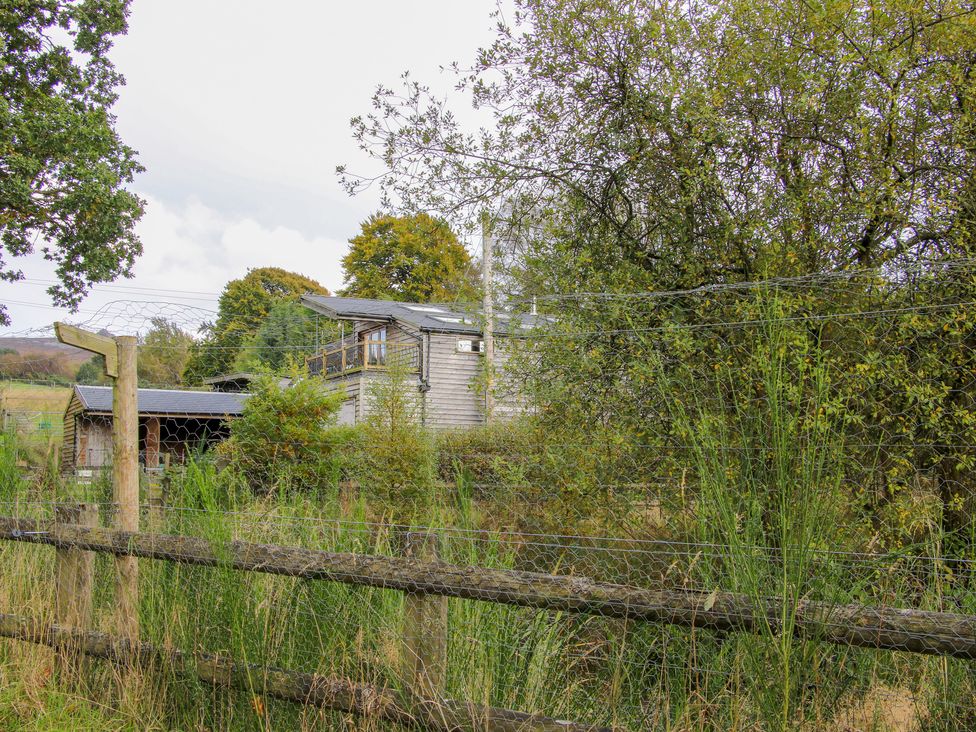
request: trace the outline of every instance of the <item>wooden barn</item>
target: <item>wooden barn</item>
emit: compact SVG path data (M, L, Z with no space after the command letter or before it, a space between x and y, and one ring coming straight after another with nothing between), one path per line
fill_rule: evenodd
M139 462L146 468L158 467L164 455L168 454L173 463L183 462L188 454L195 450L208 447L228 436L228 421L240 415L248 394L160 389L138 389L139 447ZM75 385L64 416L64 433L62 453L62 470L73 473L76 469L96 469L110 466L112 462L112 387Z

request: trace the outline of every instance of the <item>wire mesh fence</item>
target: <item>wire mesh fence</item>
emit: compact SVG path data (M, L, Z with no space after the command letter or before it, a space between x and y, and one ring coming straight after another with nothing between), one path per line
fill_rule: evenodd
M510 301L496 364L485 364L475 335L450 328L479 322L475 308L427 305L446 319L440 332L419 330L409 320L344 322L342 334L323 324L275 345L243 344L239 372L161 384L146 378L139 394L139 451L144 483L141 525L148 532L208 538L216 548L235 540L372 558L406 556L405 535L419 531L436 537L440 563L475 577L480 569L525 573L586 583L684 594L706 618L733 597L754 618L748 633L716 625L646 622L624 612L615 617L458 596L448 598L446 697L621 729L968 729L976 716L976 680L970 660L828 642L836 630L870 641L884 630L875 621L834 611L817 616L817 633L804 624L809 607L859 608L908 619L921 642L957 632L963 644L976 612L972 469L976 439L975 262L958 261L666 293L579 293L535 301L544 318L531 317L530 303ZM387 689L401 684L405 593L394 589L142 560L139 613L146 639L165 646L221 652L254 664L341 677ZM37 385L22 377L4 384L3 516L48 519L57 500L95 500L111 526L112 416L97 385L60 387L58 408L38 405ZM184 724L335 728L335 714L285 706L254 693L217 691L172 677L159 713ZM1 613L48 607L50 551L5 543ZM95 623L108 623L113 609L111 571L102 557ZM181 315L193 343L156 345L156 356L218 347ZM113 332L138 332L125 309L110 316ZM336 367L337 341L364 355ZM289 355L276 370L260 364L262 352ZM497 391L496 412L486 415L485 389ZM926 612L959 624L925 625ZM410 352L408 368L389 354Z

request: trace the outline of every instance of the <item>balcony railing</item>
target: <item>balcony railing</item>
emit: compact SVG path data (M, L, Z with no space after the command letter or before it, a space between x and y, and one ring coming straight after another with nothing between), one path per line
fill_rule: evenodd
M336 343L317 354L308 358L306 362L310 375L332 378L360 370L384 370L396 365L412 373L419 372L420 358L419 344L390 343L379 341L361 341L349 343Z

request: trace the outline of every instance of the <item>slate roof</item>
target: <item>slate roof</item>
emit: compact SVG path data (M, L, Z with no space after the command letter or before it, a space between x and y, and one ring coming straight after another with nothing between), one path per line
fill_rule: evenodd
M203 415L217 417L241 415L245 400L250 396L246 393L213 392L199 391L157 389L137 389L138 411L139 415ZM86 411L112 413L112 388L107 386L74 385L74 391Z
M460 310L447 305L440 305L357 298L333 297L307 294L302 296L301 302L312 310L332 318L406 323L421 331L466 334L480 334L482 330L481 310ZM516 319L520 331L545 323L545 319L539 316L519 315ZM495 315L495 332L506 333L511 327L512 315L498 311Z

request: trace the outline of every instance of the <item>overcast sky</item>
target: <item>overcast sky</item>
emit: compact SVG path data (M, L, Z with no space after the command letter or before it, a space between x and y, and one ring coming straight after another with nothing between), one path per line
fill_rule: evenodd
M7 304L14 323L0 334L42 326L64 317L77 321L113 300L169 300L212 309L225 282L259 266L278 266L311 276L332 290L342 285L340 260L360 222L380 204L373 191L350 199L339 187L334 169L344 163L354 171L376 171L350 136L349 118L369 112L371 96L377 84L395 85L404 69L442 93L451 93L451 76L439 68L453 61L472 63L476 49L492 40L494 0L378 0L342 3L302 0L269 3L252 0L133 0L128 34L116 42L112 58L127 81L115 110L122 139L137 150L146 169L132 187L148 204L138 230L146 251L134 268L135 277L95 290L75 316L51 307L45 289L51 283L54 269L38 256L16 260L31 281L0 285L0 300Z

